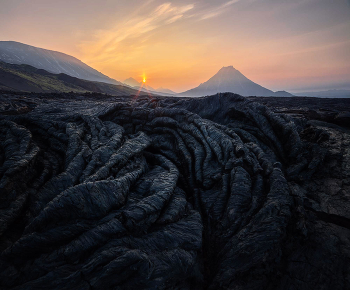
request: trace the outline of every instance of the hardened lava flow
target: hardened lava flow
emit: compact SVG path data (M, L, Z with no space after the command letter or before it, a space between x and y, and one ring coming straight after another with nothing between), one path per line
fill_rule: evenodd
M197 99L144 97L107 100L90 98L66 101L58 99L32 106L28 98L28 108L19 114L1 114L0 122L0 289L340 289L348 289L350 284L350 133L346 128L274 112L266 106L237 95L226 93Z

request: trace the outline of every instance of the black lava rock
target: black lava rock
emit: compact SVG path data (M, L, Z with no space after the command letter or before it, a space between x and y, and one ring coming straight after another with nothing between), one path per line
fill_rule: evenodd
M347 131L296 122L291 116L275 113L265 106L234 94L219 94L214 96L194 99L156 98L81 99L65 101L60 99L43 102L20 114L3 115L0 120L0 289L345 289L350 287L350 194L348 190L350 185L350 136Z

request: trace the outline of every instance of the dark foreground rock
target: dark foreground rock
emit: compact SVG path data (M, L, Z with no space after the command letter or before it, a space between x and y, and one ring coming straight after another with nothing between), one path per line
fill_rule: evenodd
M284 114L272 112L282 110L275 105L272 109L234 94L223 94L199 99L153 98L103 98L93 95L71 99L63 97L46 99L38 95L2 95L0 127L0 289L348 289L350 284L350 131L342 123L330 122L295 111Z

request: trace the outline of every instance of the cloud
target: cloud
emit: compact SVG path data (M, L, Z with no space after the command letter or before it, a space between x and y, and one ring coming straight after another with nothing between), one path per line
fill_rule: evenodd
M241 0L233 0L228 2L227 2L222 5L223 6L220 6L224 8L236 3L240 1Z
M169 24L174 22L178 20L184 16L181 14L179 15L177 15L173 17L166 21L166 24Z
M111 59L115 60L119 57L121 57L123 44L131 42L130 49L136 49L142 47L148 34L156 29L173 23L178 21L184 17L184 15L194 8L194 4L190 4L182 6L174 6L172 3L168 2L158 6L149 13L141 16L137 16L125 22L116 24L115 26L110 29L98 31L96 31L94 40L81 43L80 47L83 51L88 59L92 61L107 61Z
M212 18L217 16L225 12L228 7L232 5L241 1L242 0L231 0L219 6L209 10L203 12L201 16L200 15L200 20L204 20Z
M85 60L92 64L96 63L105 64L125 62L142 54L142 52L149 43L153 43L151 39L153 32L166 26L171 25L184 19L192 19L192 21L204 20L216 17L229 9L229 7L242 0L232 0L208 9L201 9L199 4L195 8L195 4L176 5L171 2L163 3L154 7L153 9L146 13L145 12L155 1L149 0L125 21L120 21L107 29L96 31L93 38L80 44L79 46L84 56Z

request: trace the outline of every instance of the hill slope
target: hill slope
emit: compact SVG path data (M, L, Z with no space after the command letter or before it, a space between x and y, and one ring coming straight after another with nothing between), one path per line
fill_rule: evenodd
M63 73L59 74L53 74L44 70L27 65L18 65L5 63L0 61L0 88L4 90L24 91L31 92L92 92L105 93L118 96L125 95L137 95L137 90L121 85L115 85L106 83L89 81L76 78Z
M110 78L82 62L78 59L69 55L63 53L40 48L12 41L0 41L0 61L12 64L25 64L57 74L62 73L82 79L122 85L122 83Z

